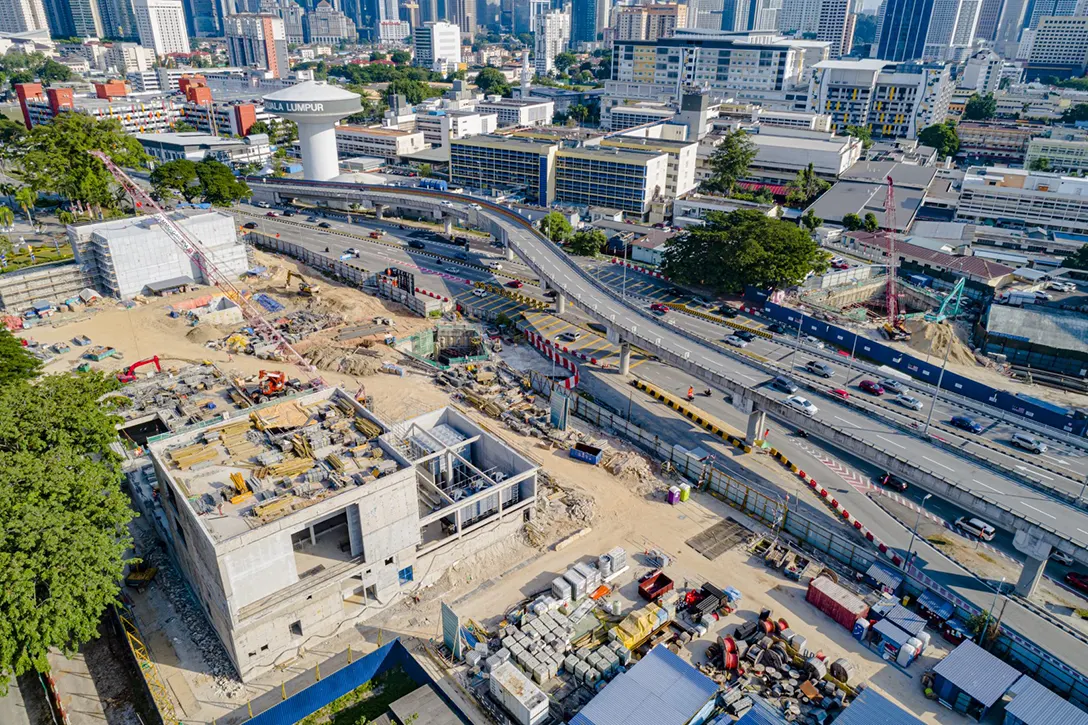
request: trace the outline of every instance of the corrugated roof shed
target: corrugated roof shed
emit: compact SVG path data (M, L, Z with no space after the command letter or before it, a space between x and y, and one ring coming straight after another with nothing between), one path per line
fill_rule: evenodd
M1017 339L1028 340L1034 344L1041 345L1061 350L1088 352L1088 318L1081 313L1031 305L1020 308L1003 305L993 305L990 309L986 326L988 334Z
M912 635L902 629L885 617L872 626L873 631L881 635L882 638L892 643L900 648L908 642Z
M834 725L922 725L922 721L907 712L871 688L867 688L834 720Z
M987 652L970 640L966 640L934 667L934 673L942 677L973 698L988 707L1001 698L1008 689L1022 675L1016 669Z
M925 620L919 615L897 604L885 615L886 618L911 635L915 636L923 630L925 626Z
M717 693L719 687L710 679L663 646L658 646L629 670L615 679L571 720L570 725L683 725L692 719Z
M866 573L867 577L871 578L879 584L883 585L894 591L901 585L903 580L901 575L894 571L878 563L874 562L870 567Z
M1088 714L1025 674L1013 686L1008 693L1014 696L1005 709L1006 715L1011 715L1025 725L1088 725Z
M953 616L955 610L954 605L933 592L929 590L924 590L917 600L918 605L925 607L942 619L947 619Z
M754 695L752 698L754 705L747 713L736 722L736 725L785 725L786 721L775 709L771 707L758 697Z

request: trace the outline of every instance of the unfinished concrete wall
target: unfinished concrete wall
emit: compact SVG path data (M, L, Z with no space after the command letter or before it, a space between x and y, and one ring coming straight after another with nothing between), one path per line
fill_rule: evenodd
M232 603L234 611L297 582L298 576L290 532L280 532L275 536L263 538L221 557L220 565L234 595Z
M82 289L91 286L91 279L84 274L79 264L74 261L68 261L36 266L0 275L0 309L13 313L20 313L26 310L33 301L44 299L60 305L64 300L77 296Z

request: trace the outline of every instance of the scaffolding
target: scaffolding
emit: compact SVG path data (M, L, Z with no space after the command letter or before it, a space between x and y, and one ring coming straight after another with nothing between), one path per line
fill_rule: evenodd
M132 614L128 610L115 607L115 611L124 630L126 639L158 710L164 725L181 725L177 717L167 689L160 676L156 665L151 659Z

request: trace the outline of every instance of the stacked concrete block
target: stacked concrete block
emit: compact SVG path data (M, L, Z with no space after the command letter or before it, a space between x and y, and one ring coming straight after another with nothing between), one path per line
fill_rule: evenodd
M567 654L563 660L563 670L569 674L573 674L576 667L579 661L577 657L573 654Z
M585 563L579 563L574 566L574 570L586 579L586 595L590 594L602 584L603 580L600 570L595 567Z
M570 582L561 576L556 578L552 581L551 590L554 597L558 600L564 600L568 601L573 598L573 591Z
M545 665L539 664L532 668L532 679L538 684L542 684L549 679L548 667Z
M575 679L580 683L585 682L587 672L590 670L590 666L583 660L579 660L575 666L574 671Z
M484 671L490 672L496 667L511 660L511 654L509 650L505 648L501 648L494 654L487 658L484 662Z
M587 590L588 583L585 576L574 568L572 568L565 573L563 577L571 586L573 594L572 601L583 598L589 593Z
M465 656L465 663L471 668L475 667L480 663L483 658L481 654L474 650L469 650Z

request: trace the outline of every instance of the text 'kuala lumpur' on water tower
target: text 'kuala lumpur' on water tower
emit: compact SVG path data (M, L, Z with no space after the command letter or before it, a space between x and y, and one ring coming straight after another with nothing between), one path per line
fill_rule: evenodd
M360 96L348 90L319 81L305 81L298 84L264 96L264 109L269 113L295 122L298 127L298 134L305 179L323 181L340 175L335 132L335 125L337 121L361 110Z

